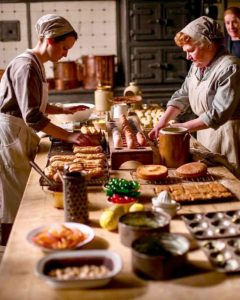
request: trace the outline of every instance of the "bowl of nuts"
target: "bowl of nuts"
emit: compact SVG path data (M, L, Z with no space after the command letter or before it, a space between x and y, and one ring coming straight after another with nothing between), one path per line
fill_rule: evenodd
M35 270L37 275L44 280L51 286L57 289L91 288L101 287L109 283L113 277L117 275L121 271L122 265L122 261L119 255L113 251L105 250L82 250L78 251L71 251L57 252L49 254L40 259L37 264Z

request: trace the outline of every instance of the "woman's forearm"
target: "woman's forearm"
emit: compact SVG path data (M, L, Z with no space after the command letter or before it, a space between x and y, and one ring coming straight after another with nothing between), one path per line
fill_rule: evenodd
M171 126L178 127L182 127L187 128L189 132L192 132L205 129L209 127L199 118L195 118L197 119L190 120L186 122L180 123L175 123Z
M41 130L47 134L59 139L63 140L68 141L71 134L67 131L60 127L53 124L53 123L49 123Z
M161 118L165 124L166 126L167 124L170 120L174 120L181 112L179 108L172 106L168 106L164 114Z

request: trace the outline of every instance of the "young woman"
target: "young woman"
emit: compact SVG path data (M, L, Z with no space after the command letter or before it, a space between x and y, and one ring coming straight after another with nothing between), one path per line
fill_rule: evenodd
M41 131L54 137L59 138L70 143L74 143L80 145L89 145L91 141L80 133L70 133L59 127L51 123L46 114L67 113L72 113L79 108L66 109L52 106L47 103L48 99L48 94L47 83L44 70L44 63L48 61L56 62L63 57L67 56L68 52L73 46L77 38L77 34L71 25L67 20L60 16L49 14L42 17L37 21L36 28L38 35L38 41L36 46L32 49L28 49L10 62L5 71L0 84L0 168L1 172L0 181L0 217L2 224L2 244L6 244L7 239L24 191L30 170L29 160L34 156L39 142L39 138L36 132Z
M230 53L240 58L240 8L238 7L230 7L224 11L224 22L228 35L225 40L225 43L227 48Z
M240 168L240 90L239 86L240 78L240 62L238 58L227 53L223 44L223 34L218 23L210 18L203 16L191 22L175 36L175 41L177 45L181 47L186 54L187 59L192 61L192 65L186 78L181 88L173 94L167 105L166 111L155 128L149 134L150 139L157 138L160 129L168 125L169 120L173 119L181 113L185 112L190 106L197 118L181 123L177 123L172 126L181 126L186 128L191 132L197 131L197 138L201 144L213 152L226 155L230 162L235 164Z

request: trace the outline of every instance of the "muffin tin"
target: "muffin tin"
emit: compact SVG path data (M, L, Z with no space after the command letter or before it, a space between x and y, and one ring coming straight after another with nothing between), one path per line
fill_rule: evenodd
M191 233L198 241L198 243L208 258L213 267L218 271L223 272L240 272L240 210L232 210L230 211L224 211L204 213L187 214L182 216L182 218Z
M191 233L195 238L199 240L208 239L225 238L230 237L240 236L240 210L233 210L229 211L225 211L204 213L188 214L182 216L182 218Z
M199 242L200 245L203 250L207 256L210 262L215 269L221 272L239 272L240 270L240 237L235 237L237 238L220 239L212 240L207 240Z

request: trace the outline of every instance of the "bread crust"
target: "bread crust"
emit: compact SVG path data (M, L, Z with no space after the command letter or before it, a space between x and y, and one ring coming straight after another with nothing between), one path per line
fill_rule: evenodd
M140 165L136 170L136 174L138 178L146 180L158 180L167 177L168 173L168 169L166 166L162 165Z
M231 198L234 196L231 191L219 182L206 182L202 183L193 183L179 184L175 184L156 186L155 189L156 195L163 191L168 191L170 194L172 199L178 202L185 202L187 203L197 201L206 201L218 199L218 200Z
M176 175L180 177L187 178L192 178L204 176L207 174L207 165L201 162L192 162L183 165L176 169Z
M102 147L100 146L89 146L83 147L75 145L74 144L73 151L75 153L80 153L91 154L102 153L103 151Z

